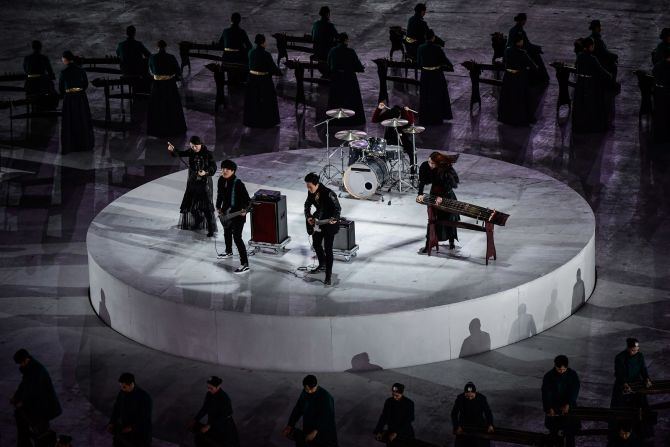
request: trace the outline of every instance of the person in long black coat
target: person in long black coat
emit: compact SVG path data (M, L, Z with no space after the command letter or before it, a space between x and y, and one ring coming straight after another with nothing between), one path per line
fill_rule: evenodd
M150 51L145 47L143 43L135 39L136 34L136 30L135 26L131 25L126 28L126 39L117 45L116 53L120 60L120 68L124 77L133 79L135 91L144 92L149 91L149 78L148 61L151 55Z
M532 74L530 78L531 83L536 84L548 84L549 80L549 76L545 65L541 55L543 52L541 46L531 43L525 31L524 27L527 21L527 15L524 13L519 13L514 18L516 24L509 30L507 43L506 46L508 48L516 46L516 36L520 33L523 37L523 47L531 58L537 68Z
M654 66L653 75L655 80L654 97L653 130L653 138L656 143L666 143L670 142L670 46L662 49L661 60Z
M537 67L524 48L524 37L520 32L511 39L516 43L512 46L505 49L505 68L498 106L498 121L512 125L527 125L535 121L531 107L531 102L529 73L536 71Z
M31 44L33 52L29 55L25 56L23 63L24 72L27 76L25 87L26 97L39 97L35 105L47 109L52 110L56 108L58 104L58 96L55 89L53 81L55 78L54 72L47 56L41 54L42 44L40 41L36 40Z
M670 28L664 28L661 32L659 36L660 40L661 40L652 53L652 65L654 66L665 59L664 54L665 49L670 50Z
M385 401L383 409L373 433L378 441L382 441L387 443L387 445L392 445L396 439L400 442L414 439L414 430L412 424L414 420L414 402L410 399L404 396L404 384L396 383L392 385L391 396ZM386 431L383 429L387 427Z
M151 445L152 437L152 399L146 391L136 385L134 375L126 372L119 377L120 390L117 395L107 429L113 436L113 447L147 447Z
M453 166L452 158L439 152L432 152L428 161L422 163L419 168L419 180L417 201L421 203L423 200L425 186L430 185L430 194L449 199L458 200L453 190L458 187L459 178ZM441 241L449 240L449 249L455 249L455 244L454 240L458 240L457 228L449 226L436 224L436 229L438 240ZM436 209L434 210L437 220L451 221L456 222L460 220L459 214L446 212L447 211ZM427 227L426 240L426 245L419 251L426 254L429 234L429 229Z
M303 389L290 415L287 425L283 431L284 436L294 439L296 446L301 447L307 446L324 447L337 447L338 443L335 420L334 399L326 390L318 385L315 375L306 375L303 380ZM301 417L303 422L303 429L298 431L295 427Z
M429 29L427 23L424 19L426 12L426 5L422 3L415 4L414 15L408 19L407 27L407 31L405 39L406 57L411 60L416 61L418 47L426 42L426 34Z
M248 53L249 65L249 75L246 90L243 123L246 127L270 128L279 124L280 120L277 96L272 76L282 76L281 72L275 63L271 55L266 49L266 40L264 34L256 34L255 39L256 47Z
M26 349L20 349L15 353L13 358L22 375L22 379L10 402L15 406L15 416L17 428L17 446L33 446L31 438L43 436L50 430L49 423L62 413L61 407L50 377L45 367L30 355Z
M250 40L245 30L240 26L241 20L241 16L238 12L234 12L231 16L231 22L230 27L224 29L220 38L219 44L223 49L223 61L228 62L242 64L248 66L248 54L252 47ZM247 78L246 73L240 72L228 72L228 79L233 82L242 82Z
M545 414L545 425L555 437L561 429L564 434L566 447L575 447L575 435L580 427L579 420L568 417L570 410L576 408L580 387L580 381L576 372L568 366L568 357L559 354L554 360L554 367L544 375L541 390L543 407Z
M366 120L357 74L359 72L363 72L364 68L355 51L348 47L348 35L342 32L339 36L339 44L335 47L331 49L328 55L328 63L331 74L331 81L329 89L328 105L328 109L336 109L341 108L354 110L355 115L351 117L338 120L334 122L339 126L351 126L365 124Z
M312 59L320 61L327 61L330 50L336 45L339 34L334 25L330 20L330 8L327 6L322 6L319 11L320 19L314 22L312 26L311 33L313 44L313 54Z
M602 26L600 20L592 20L589 27L591 34L589 37L594 41L594 49L593 53L603 67L611 74L613 79L616 80L618 64L618 55L609 51L602 37Z
M464 392L458 395L451 412L452 425L454 434L457 435L455 443L455 447L487 447L491 444L489 440L457 436L467 433L464 428L469 427L484 429L490 433L494 431L493 420L493 416L486 397L482 394L477 392L475 386L472 382L468 382L464 388Z
M181 100L176 81L181 78L181 71L175 56L166 52L166 42L161 40L157 42L158 52L149 57L149 70L153 78L147 114L147 133L152 136L163 137L181 135L185 133L187 129Z
M61 144L63 153L75 151L85 151L92 150L94 146L94 135L90 109L86 93L88 86L88 79L85 71L74 62L74 55L69 51L64 51L62 61L67 67L61 71L59 82L59 89L63 99L61 126Z
M178 228L188 230L197 230L206 226L208 232L207 236L212 237L217 228L214 216L213 193L213 184L212 177L217 170L213 155L202 142L200 138L194 135L190 140L190 150L176 150L172 144L168 143L168 150L173 157L188 157L188 178L185 192L180 207L180 218Z
M453 71L453 65L446 56L442 48L435 43L435 33L431 29L426 33L427 41L417 49L417 63L421 67L420 90L419 120L422 125L442 124L444 119L449 120L453 118L448 87L442 68L446 66L448 70Z
M583 51L578 54L576 62L577 78L574 93L572 112L572 131L577 132L604 132L609 127L611 108L611 97L608 89L612 82L612 75L605 70L593 53L594 49L594 43L592 39L587 38L583 40Z
M233 413L231 401L228 395L221 387L222 379L216 376L212 376L207 381L207 392L205 396L204 401L200 409L193 418L190 426L195 435L195 443L196 447L209 447L213 446L230 447L236 447L240 446L237 428L232 417ZM203 424L199 421L207 415L207 423Z

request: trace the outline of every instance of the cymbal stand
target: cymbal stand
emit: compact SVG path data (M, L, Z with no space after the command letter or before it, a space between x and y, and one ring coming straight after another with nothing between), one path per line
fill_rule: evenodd
M330 181L337 176L340 172L335 165L330 164L330 159L332 155L330 152L329 141L329 122L335 118L330 117L323 121L318 123L313 126L315 128L324 124L325 124L326 128L326 146L324 160L326 163L322 170L324 178ZM334 174L332 171L333 168L336 172Z
M403 155L404 153L402 141L398 126L395 129L396 132L398 145L397 146L397 164L396 162L398 176L397 181L398 192L403 192L403 184L409 190L417 188L411 181L406 180L403 176L405 164Z
M418 180L419 168L417 158L417 153L415 139L416 134L412 133L412 142L413 154L410 167L410 180L412 187L418 189ZM412 169L415 171L412 173Z

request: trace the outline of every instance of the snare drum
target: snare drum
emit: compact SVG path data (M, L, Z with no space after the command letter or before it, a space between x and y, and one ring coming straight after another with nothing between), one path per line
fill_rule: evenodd
M366 157L353 164L344 172L343 181L346 191L355 198L364 199L368 199L376 193L377 189L381 187L389 177L389 173L387 165L382 159L375 157Z

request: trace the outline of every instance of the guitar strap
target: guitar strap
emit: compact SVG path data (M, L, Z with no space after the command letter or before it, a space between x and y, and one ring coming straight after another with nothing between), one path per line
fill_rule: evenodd
M236 197L235 190L236 186L239 179L239 178L236 177L231 188L231 192L230 209L232 210L235 206L235 195Z

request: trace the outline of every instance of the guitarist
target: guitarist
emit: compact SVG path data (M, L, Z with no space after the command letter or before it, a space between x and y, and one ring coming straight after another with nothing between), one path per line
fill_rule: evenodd
M318 266L307 273L315 274L324 270L326 274L324 284L329 287L331 283L333 260L333 243L335 235L339 230L337 223L340 217L341 208L336 194L324 185L320 183L318 175L312 172L306 175L304 179L308 193L304 206L304 212L307 223L308 233L312 235L314 248L318 259ZM316 209L314 213L311 212L312 206ZM317 221L323 221L327 221L317 225Z
M239 253L241 265L233 272L236 274L242 274L249 271L248 259L246 247L242 237L243 228L246 221L246 210L249 206L250 202L250 198L247 190L244 184L236 175L237 166L234 161L228 159L221 162L221 175L218 181L217 188L217 193L216 208L219 215L224 215L234 213L240 214L226 221L221 220L224 227L225 254L218 257L224 259L233 257L232 245L233 239Z

